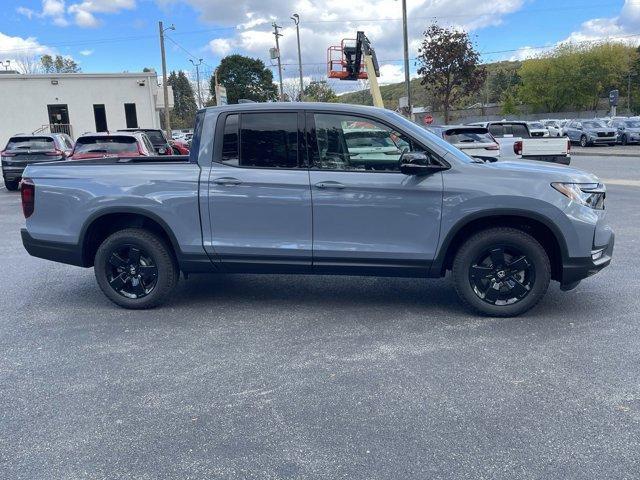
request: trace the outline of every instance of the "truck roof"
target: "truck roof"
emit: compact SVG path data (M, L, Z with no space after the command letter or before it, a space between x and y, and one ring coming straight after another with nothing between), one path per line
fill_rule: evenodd
M373 110L384 113L389 111L383 108L342 103L299 102L262 102L260 103L247 103L208 107L201 110L224 111L237 111L274 110L299 110L302 108L307 109L332 111L339 110L342 112L347 112L364 114L369 113Z

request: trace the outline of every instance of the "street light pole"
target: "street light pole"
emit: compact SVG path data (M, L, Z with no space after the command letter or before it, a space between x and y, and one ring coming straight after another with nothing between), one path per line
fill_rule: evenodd
M297 41L298 57L299 69L299 73L300 91L298 100L301 102L304 88L301 56L300 38L299 25L300 18L298 14L294 13L291 18L294 22L296 26Z
M404 55L404 64L405 86L406 93L408 106L409 110L409 118L412 118L412 103L410 81L409 63L408 46L407 10L406 0L402 0L403 33Z
M169 102L166 67L166 61L164 39L164 32L168 30L175 30L174 24L167 28L163 28L163 22L159 20L159 28L160 42L162 66L163 84L164 109L165 131L167 138L171 139L171 128L170 119Z
M190 61L195 67L196 69L197 89L198 101L198 109L202 108L202 102L201 91L200 82L199 71L199 67L202 63L204 59L200 58L198 63L195 63L191 58Z
M283 86L282 73L281 62L281 58L279 46L279 37L283 35L278 32L279 26L273 21L272 25L274 29L274 33L276 45L277 59L278 65L279 81L280 97L280 101L284 101Z

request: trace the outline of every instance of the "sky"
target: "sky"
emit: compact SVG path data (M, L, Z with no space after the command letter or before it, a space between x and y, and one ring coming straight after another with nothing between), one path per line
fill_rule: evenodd
M364 30L376 50L381 69L381 84L403 81L401 0L45 0L3 0L3 14L0 20L0 63L7 60L18 61L38 57L44 53L57 54L73 58L85 72L104 72L141 71L145 66L161 71L158 31L158 20L176 28L166 32L167 66L169 70L183 70L192 75L196 71L190 61L198 62L202 57L201 74L207 79L225 54L238 53L261 59L270 67L269 49L274 46L272 21L281 26L280 47L286 81L292 81L298 75L295 25L290 17L294 12L299 14L304 78L316 80L326 78L326 50L329 45L339 44L342 38L354 38L357 30ZM407 0L410 58L416 57L423 31L433 22L467 31L486 62L532 57L563 41L586 42L605 38L616 39L636 44L640 43L640 0L420 0ZM335 81L338 91L358 89L354 82ZM417 68L413 59L409 70L414 77ZM273 66L274 78L278 69Z

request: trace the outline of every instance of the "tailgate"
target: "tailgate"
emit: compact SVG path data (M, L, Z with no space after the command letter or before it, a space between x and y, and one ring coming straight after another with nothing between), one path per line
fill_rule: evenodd
M561 137L540 137L538 138L530 138L522 140L522 156L542 156L565 155L568 153L568 139Z

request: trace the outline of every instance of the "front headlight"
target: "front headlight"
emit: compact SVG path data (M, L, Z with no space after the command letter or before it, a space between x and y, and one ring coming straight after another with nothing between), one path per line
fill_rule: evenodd
M599 183L566 183L556 182L551 184L552 187L573 201L582 205L595 209L604 209L604 202L606 195L606 190L604 185Z

